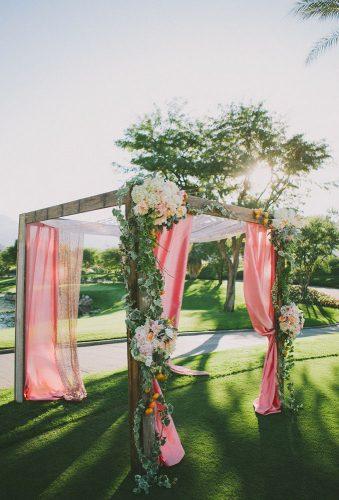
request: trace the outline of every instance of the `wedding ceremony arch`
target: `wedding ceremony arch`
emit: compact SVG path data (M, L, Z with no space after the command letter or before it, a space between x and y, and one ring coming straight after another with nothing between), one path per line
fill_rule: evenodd
M216 241L245 233L244 268L244 292L246 305L255 331L269 339L259 396L254 402L255 412L265 415L280 412L284 401L284 380L288 371L284 362L297 328L302 328L302 317L293 318L293 304L288 304L284 294L289 265L287 253L281 251L281 246L288 247L293 232L286 220L280 228L274 226L273 216L260 209L251 209L188 195L178 189L174 183L155 177L130 182L125 188L22 214L19 219L15 340L15 401L64 399L78 401L87 396L81 376L77 357L76 334L84 234L103 234L118 237L121 245L127 292L126 304L129 416L132 470L139 472L143 469L145 476L138 475L137 490L142 491L152 481L165 486L170 485L167 476L158 474L159 465L175 465L184 457L184 451L171 416L172 409L165 399L162 386L171 371L186 375L202 375L172 364L170 360L175 345L190 243ZM69 218L78 214L99 210L111 207L119 225L112 221L87 222ZM284 328L290 316L297 325Z

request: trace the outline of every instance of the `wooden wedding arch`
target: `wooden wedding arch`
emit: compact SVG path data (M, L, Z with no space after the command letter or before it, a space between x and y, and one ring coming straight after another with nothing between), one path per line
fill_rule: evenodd
M132 208L132 201L130 193L121 198L121 192L117 190L108 192L21 214L19 218L17 263L17 285L15 331L15 401L24 402L25 345L25 284L26 262L26 250L25 245L27 224L65 217L107 208L111 208L124 205L127 219L131 214ZM229 204L225 204L193 196L188 196L187 203L188 209L193 215L197 213L245 222L260 224L254 215L252 209ZM131 444L131 468L136 469L138 465L133 436L133 416L139 397L139 363L132 358L129 348L127 350L128 366L129 417ZM133 260L130 268L135 271L131 273L128 285L135 303L135 307L142 310L143 302L138 285L138 278ZM131 333L127 328L127 339L131 340Z

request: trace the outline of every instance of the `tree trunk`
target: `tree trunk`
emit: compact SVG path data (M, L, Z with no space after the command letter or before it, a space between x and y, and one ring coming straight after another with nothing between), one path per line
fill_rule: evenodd
M222 258L227 262L228 270L228 278L226 295L226 299L224 305L224 310L228 312L233 312L235 304L235 288L237 272L238 271L240 254L244 237L244 235L237 236L239 237L233 236L232 241L231 250L232 254L231 257L228 253L227 244L227 240L221 240L219 243L219 248Z
M222 285L223 277L223 266L219 266L217 272L218 282L218 286L221 286Z
M224 310L228 312L232 312L234 311L235 301L235 285L236 281L237 267L235 270L235 267L233 263L229 263L228 266L228 278L227 282L226 299L224 305Z

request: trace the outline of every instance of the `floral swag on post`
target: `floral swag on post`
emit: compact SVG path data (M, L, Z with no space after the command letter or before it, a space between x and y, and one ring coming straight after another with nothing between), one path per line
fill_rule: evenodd
M294 385L291 379L291 371L294 365L294 338L301 333L304 323L304 314L290 298L290 287L294 263L293 254L293 246L297 244L300 229L302 222L294 209L279 209L272 215L260 208L253 210L253 215L258 222L270 229L271 242L277 254L276 275L275 282L272 291L272 300L275 311L278 349L278 375L279 396L283 407L297 413L302 406L296 399ZM287 387L287 395L285 389L285 382Z
M113 213L117 218L120 224L124 274L126 287L128 291L126 298L127 314L126 323L131 333L130 351L134 359L140 362L140 388L141 396L135 409L133 430L136 449L144 474L135 476L136 484L134 493L148 493L152 484L170 488L174 482L169 479L167 475L160 473L161 459L160 461L161 448L167 440L161 433L156 432L150 449L146 454L141 437L144 418L152 418L154 413L160 416L162 428L168 426L173 408L164 398L165 385L170 373L167 362L175 347L177 332L169 319L162 317L163 310L161 296L163 294L164 280L161 272L158 268L154 250L157 244L157 235L164 227L169 229L187 214L186 202L187 196L185 192L180 190L175 183L166 180L160 175L153 176L139 176L129 181L121 191L122 196L130 191L133 203L133 211L126 219L118 209L113 209ZM142 298L143 306L135 304L128 285L131 272L131 262L135 267L138 278L138 284ZM154 378L162 384L161 393L153 391L153 387Z
M303 407L296 399L295 394L294 385L291 379L291 371L294 365L294 338L301 333L304 325L304 316L302 311L291 301L290 294L290 289L292 273L294 264L293 255L293 246L297 244L301 223L301 219L297 217L294 210L290 209L284 209L277 211L274 215L274 219L271 224L271 241L277 253L276 278L272 291L272 298L277 320L278 360L278 374L279 394L283 407L297 413ZM285 394L285 382L289 393Z

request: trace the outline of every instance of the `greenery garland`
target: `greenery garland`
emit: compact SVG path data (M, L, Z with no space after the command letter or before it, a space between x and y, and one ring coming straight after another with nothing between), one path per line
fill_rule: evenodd
M113 214L117 219L120 225L120 245L123 257L123 271L127 293L125 297L126 307L126 324L133 338L138 327L142 327L148 321L162 322L164 328L171 323L166 319L160 320L163 312L161 296L164 288L164 280L161 272L158 268L154 250L157 244L157 229L152 214L138 215L132 210L127 219L119 209L113 209ZM135 476L136 485L133 491L137 493L148 493L152 483L169 489L175 483L176 479L171 481L167 475L160 473L160 452L167 439L161 434L156 433L149 456L144 453L141 436L144 418L153 418L153 408L156 406L163 428L169 425L173 407L165 401L164 392L165 388L162 384L162 395L153 391L153 379L165 383L171 373L167 363L168 357L160 350L153 355L153 362L151 366L139 362L141 395L136 407L134 416L133 433L138 457L145 474ZM138 278L138 287L147 307L140 308L134 301L128 284L131 271L131 262L135 266ZM150 177L138 176L127 183L122 189L119 197L121 201L135 186L143 184ZM161 225L169 229L182 218L171 214ZM131 350L132 354L135 358L135 353Z
M279 396L284 408L285 408L297 413L303 406L296 400L294 384L291 378L291 371L295 363L294 358L294 336L289 334L282 329L280 321L281 311L290 306L295 308L299 315L299 319L302 329L303 321L303 317L301 311L291 302L290 291L292 283L291 279L294 261L293 256L293 247L297 241L298 233L298 229L291 223L286 223L279 227L271 226L271 230L270 235L272 244L277 254L276 273L275 282L272 289L272 299L276 317L276 324L278 351L278 376Z

